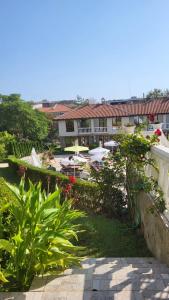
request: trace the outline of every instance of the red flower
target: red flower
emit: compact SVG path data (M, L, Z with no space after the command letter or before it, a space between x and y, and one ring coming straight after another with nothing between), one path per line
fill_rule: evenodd
M72 188L71 184L67 184L65 189L64 192L66 194L70 192Z
M154 114L150 114L148 117L148 118L150 122L154 122L154 118L155 118Z
M69 176L69 179L70 183L75 184L76 182L76 178L73 176Z
M161 134L162 134L160 129L155 129L157 130L153 133L156 134L154 135L161 136Z

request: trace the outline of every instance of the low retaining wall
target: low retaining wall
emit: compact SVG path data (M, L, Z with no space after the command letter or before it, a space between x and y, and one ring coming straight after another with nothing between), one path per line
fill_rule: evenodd
M161 214L157 212L152 213L147 210L152 206L153 202L153 200L150 194L146 194L145 192L140 192L137 199L140 208L142 225L146 242L149 249L153 254L156 257L162 262L166 263L169 267L169 219L163 214Z

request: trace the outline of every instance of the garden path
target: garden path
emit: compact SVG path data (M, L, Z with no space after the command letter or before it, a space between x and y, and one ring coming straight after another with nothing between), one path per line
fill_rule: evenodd
M98 300L128 300L159 299L169 299L169 269L166 265L159 262L153 258L99 258L95 259L89 258L82 261L82 269L78 268L70 269L66 270L61 276L47 276L43 278L35 278L29 292L25 293L0 293L0 299L3 300L11 299L20 300Z

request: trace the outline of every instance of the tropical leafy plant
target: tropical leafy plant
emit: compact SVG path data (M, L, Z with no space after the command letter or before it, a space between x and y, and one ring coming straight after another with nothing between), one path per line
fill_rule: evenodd
M0 278L4 282L8 280L10 286L14 283L15 288L18 290L24 290L28 288L32 279L35 274L43 274L46 272L50 272L62 270L69 266L80 264L80 258L75 255L80 247L74 245L74 240L78 239L77 234L79 230L79 226L73 222L78 218L84 215L82 212L75 210L71 208L72 204L72 200L65 200L62 204L60 201L60 192L58 188L54 193L47 195L46 192L41 190L41 183L34 185L29 181L29 188L26 192L24 185L24 180L22 179L18 188L9 184L6 185L15 196L15 201L9 202L8 208L12 217L12 223L14 230L11 234L8 239L0 239L0 248L2 252L2 256L6 259L5 264L2 260ZM2 204L0 212L4 209Z

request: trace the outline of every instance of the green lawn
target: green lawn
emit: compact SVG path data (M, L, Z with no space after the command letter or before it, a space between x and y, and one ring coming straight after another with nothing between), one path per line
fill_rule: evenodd
M96 257L140 257L151 256L151 254L147 248L145 241L143 237L137 234L136 230L132 229L129 224L122 223L115 219L109 219L103 216L91 216L87 215L87 217L80 221L83 225L86 231L80 234L79 245L87 247L83 252L83 256Z

